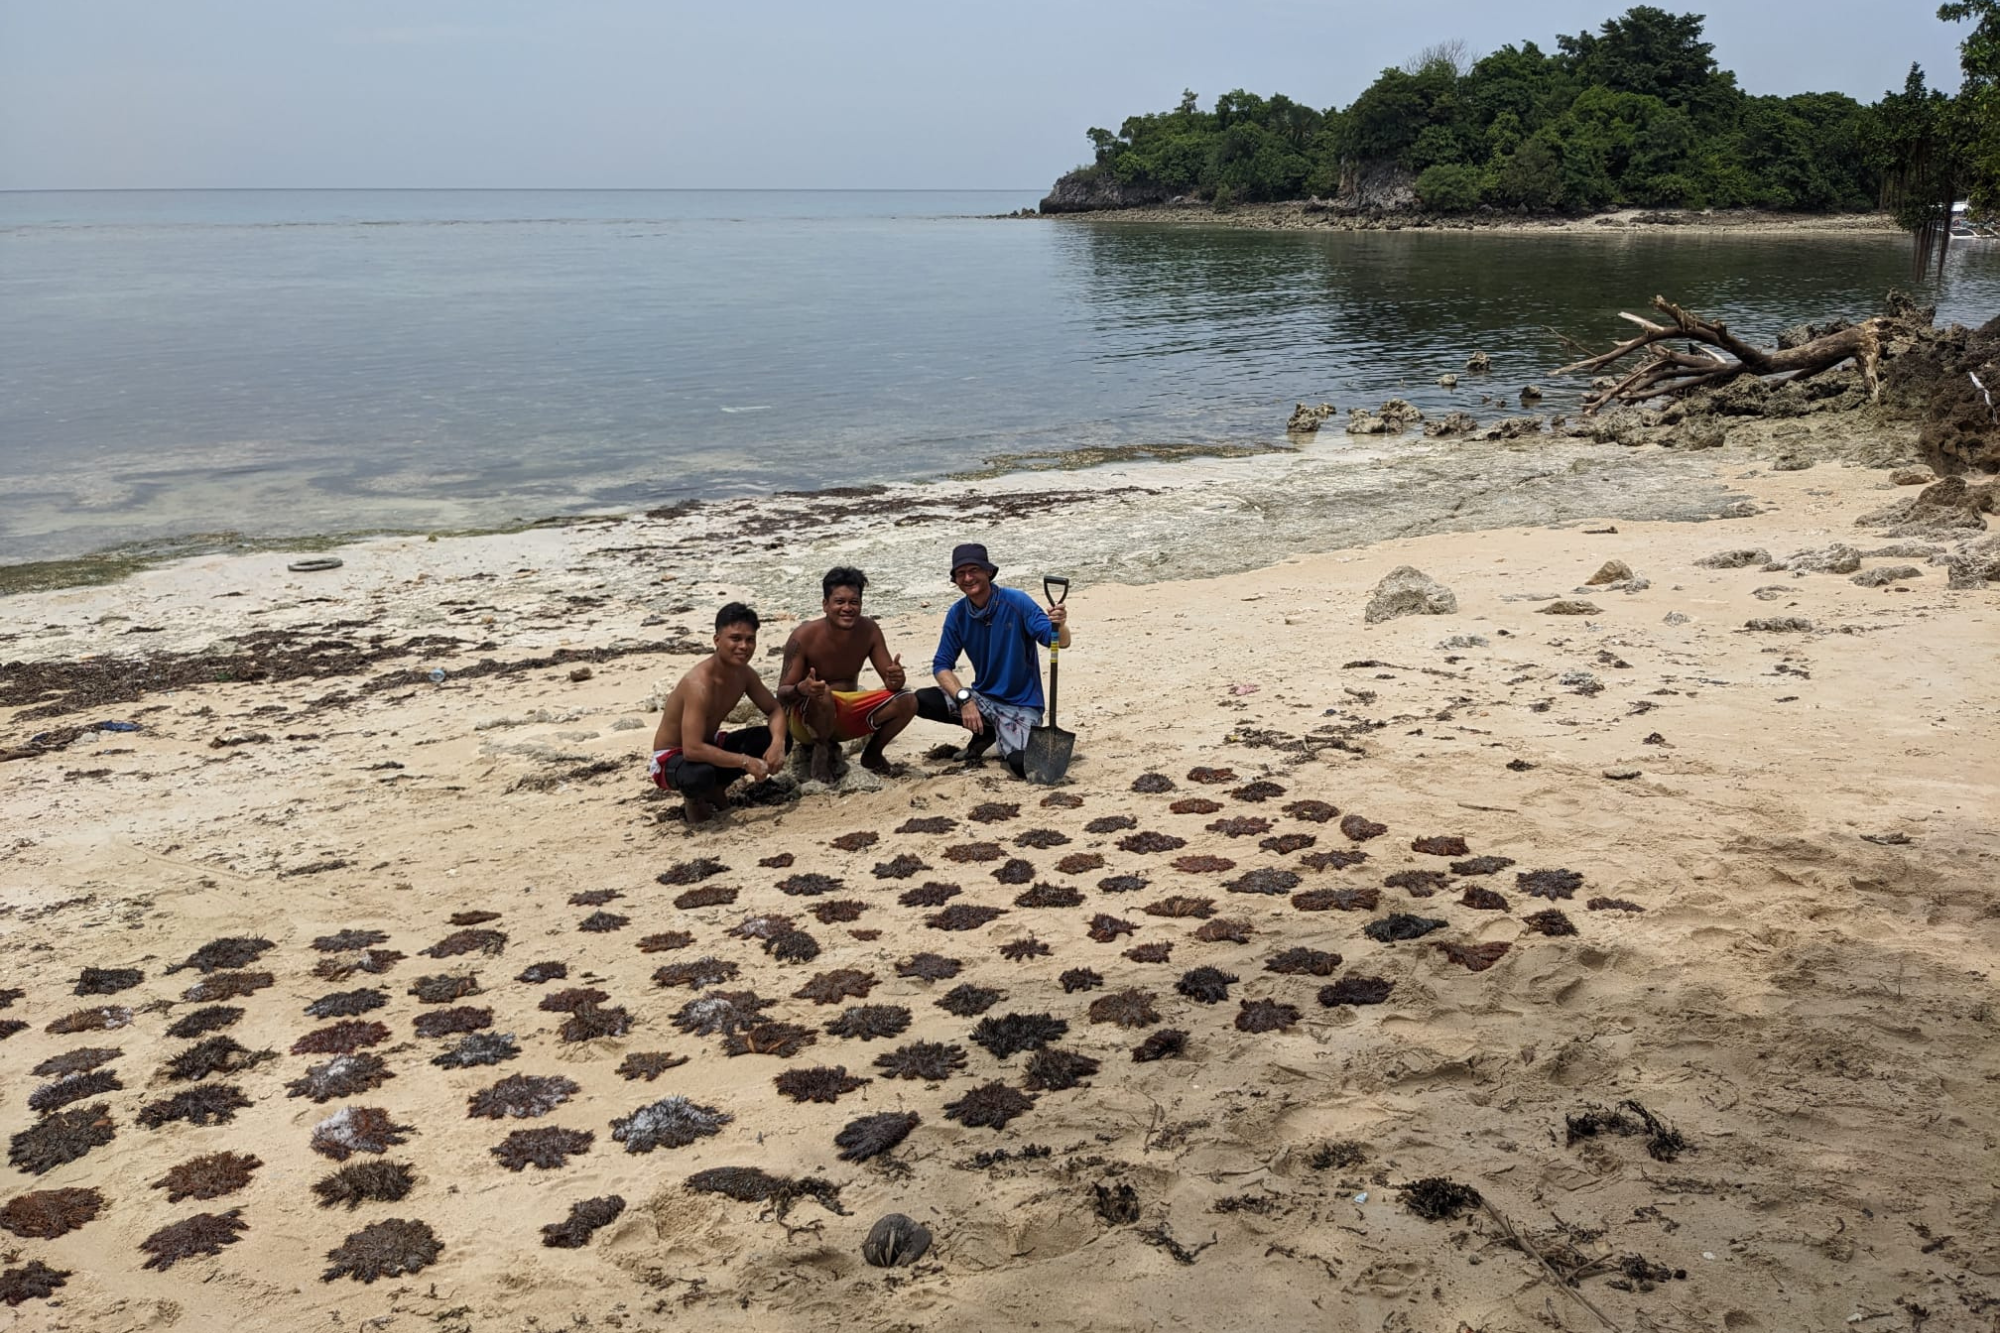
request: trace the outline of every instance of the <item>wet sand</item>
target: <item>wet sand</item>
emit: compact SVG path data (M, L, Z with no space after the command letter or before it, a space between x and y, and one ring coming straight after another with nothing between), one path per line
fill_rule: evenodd
M1221 460L1196 472L1007 480L983 510L925 491L865 536L839 526L826 497L489 538L363 543L332 574L287 575L282 555L197 559L109 587L9 598L4 659L58 661L156 648L241 665L261 628L352 668L268 684L206 678L135 697L131 672L111 672L79 713L0 712L0 750L88 721L139 722L0 765L0 925L11 959L0 1120L10 1138L35 1126L36 1066L76 1047L116 1048L117 1087L62 1109L106 1108L115 1137L38 1176L8 1165L0 1205L35 1190L98 1189L103 1211L67 1236L6 1240L67 1284L7 1312L17 1328L591 1327L666 1328L1603 1328L1721 1328L1989 1329L2000 1301L1994 959L2000 720L1994 593L1950 590L1935 565L1898 584L1695 563L1722 549L1885 545L1853 520L1898 495L1883 470L1834 462L1778 473L1741 447L1696 455L1542 440L1533 448L1383 465ZM695 837L642 776L657 698L695 658L702 621L726 594L759 598L773 654L825 564L854 559L876 573L889 639L920 673L950 591L933 565L959 532L995 545L1006 582L1035 587L1025 550L1078 576L1060 720L1082 738L1063 797L926 753L951 734L917 723L900 746L904 778L737 812ZM166 971L212 939L269 940L239 971L271 973L222 1034L276 1057L190 1083L163 1074L202 971ZM413 1168L407 1198L321 1208L313 1128L343 1106L378 1107L414 1131L381 1159ZM377 987L386 1083L318 1105L286 1089L331 1056L293 1053L321 997ZM997 1129L957 1121L1029 1082L1030 1051L998 1058L972 1036L1010 1013L1063 1021L1050 1045L1099 1064ZM791 1056L725 1053L725 1037L677 1028L691 1000L747 989L813 1039ZM392 1217L427 1223L443 1249L414 1276L320 1280L349 1233ZM145 1271L141 1243L172 1222L239 1207L248 1229L218 1254ZM729 1116L686 1145L628 1153L613 1123L676 1095ZM695 1172L736 1165L838 1185L779 1209L685 1188ZM431 1063L461 1038L416 1036L448 1008L486 1009L519 1057L461 1070ZM1406 563L1452 588L1458 611L1363 624L1370 588ZM238 1193L172 1202L152 1183L195 1156L227 1150L262 1162ZM518 1073L576 1084L545 1116L468 1117L469 1098ZM223 1085L248 1100L227 1123L141 1125L141 1109L186 1088ZM513 1132L553 1127L593 1136L564 1166L509 1171L491 1151ZM912 1268L869 1268L861 1240L890 1211L928 1226L935 1244ZM856 1117L905 1111L919 1123L884 1155L842 1162L834 1137ZM317 938L377 929L402 960L337 981ZM917 1040L960 1046L965 1063L939 1082L891 1078L876 1059ZM592 988L626 1032L568 1042L552 993ZM573 1204L616 1194L626 1206L579 1249L542 1246ZM1436 1177L1474 1188L1485 1203L1433 1222L1406 1206L1404 1188ZM829 1103L788 1099L777 1075L835 1065L866 1081ZM902 1030L872 1040L827 1029L856 1005L908 1010ZM50 1034L51 1021L100 1004L134 1011L117 1030ZM1321 988L1373 978L1392 983L1382 1004L1322 1005ZM1365 928L1398 912L1445 923L1420 939L1378 941ZM933 929L939 903L1005 909L977 930ZM1650 582L1636 593L1579 588L1611 558ZM141 972L129 990L72 995L84 967ZM499 931L498 953L424 954L464 929ZM1294 948L1341 956L1326 975L1266 969ZM1187 1033L1180 1056L1135 1063L1133 1049L1165 1028ZM419 978L468 975L478 992L425 1004ZM1001 992L983 1015L937 1002L961 985ZM923 953L959 961L949 979L898 974ZM1619 1120L1579 1138L1569 1120L1632 1101ZM1209 916L1149 913L1170 897L1213 899ZM765 948L777 913L815 945ZM1527 919L1553 908L1577 933L1541 935ZM1747 631L1766 616L1809 620L1808 630ZM837 1024L856 1032L903 1024L885 1012Z

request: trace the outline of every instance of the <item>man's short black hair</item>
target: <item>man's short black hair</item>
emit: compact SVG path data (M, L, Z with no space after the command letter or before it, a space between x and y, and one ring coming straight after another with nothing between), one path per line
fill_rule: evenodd
M730 602L722 607L718 612L715 619L715 629L718 634L729 626L740 623L748 624L754 632L760 628L761 622L757 613L749 606L740 602Z
M868 580L865 574L856 567L840 566L828 570L822 580L823 600L830 597L835 589L843 587L851 587L859 594L863 593L868 585Z

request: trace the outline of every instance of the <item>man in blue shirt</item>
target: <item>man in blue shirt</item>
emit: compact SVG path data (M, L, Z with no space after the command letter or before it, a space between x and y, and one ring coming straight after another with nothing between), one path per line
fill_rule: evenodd
M1021 777L1029 729L1043 721L1044 703L1037 645L1071 646L1066 606L1058 605L1045 612L1029 594L992 584L998 572L981 544L961 544L953 550L950 578L964 596L948 610L932 666L938 689L919 691L920 714L932 720L958 723L972 734L966 757L973 758L995 743L1011 771ZM962 653L976 673L973 688L966 688L955 672Z

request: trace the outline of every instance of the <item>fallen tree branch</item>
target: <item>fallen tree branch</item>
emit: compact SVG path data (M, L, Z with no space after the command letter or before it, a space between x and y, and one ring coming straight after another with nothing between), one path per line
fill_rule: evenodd
M1783 376L1782 382L1806 379L1852 361L1860 366L1872 402L1878 395L1882 319L1872 319L1790 348L1769 350L1753 346L1732 333L1725 322L1705 320L1661 296L1653 297L1652 309L1672 321L1668 324L1623 311L1619 317L1640 327L1641 332L1604 352L1560 368L1555 374L1600 371L1635 353L1648 352L1647 360L1615 383L1585 398L1583 409L1587 415L1612 402L1637 403L1659 397L1721 387L1746 374L1762 377ZM1688 339L1686 351L1662 346L1667 340Z

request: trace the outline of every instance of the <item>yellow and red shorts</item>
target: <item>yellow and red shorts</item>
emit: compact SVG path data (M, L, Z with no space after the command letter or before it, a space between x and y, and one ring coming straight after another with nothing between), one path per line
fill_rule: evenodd
M880 689L854 692L833 691L831 695L835 709L835 738L824 738L816 735L805 719L806 703L802 700L788 710L790 738L796 743L813 743L826 739L848 741L870 736L875 728L875 715L902 692Z

